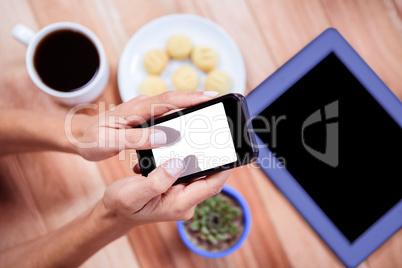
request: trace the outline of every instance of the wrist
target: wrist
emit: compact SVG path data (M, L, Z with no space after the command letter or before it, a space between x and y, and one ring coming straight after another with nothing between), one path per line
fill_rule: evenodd
M64 122L64 126L66 139L65 151L68 152L76 154L81 155L80 151L83 135L84 137L85 130L88 125L90 121L91 116L80 114L76 115L75 114L73 118L69 120Z
M132 228L136 225L130 220L124 218L120 215L114 211L106 207L102 199L95 205L93 213L93 218L96 226L101 226L105 229L103 230L116 238L121 236L128 232Z

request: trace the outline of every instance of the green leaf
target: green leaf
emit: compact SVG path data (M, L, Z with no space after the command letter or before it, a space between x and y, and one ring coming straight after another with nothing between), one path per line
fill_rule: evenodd
M193 217L191 218L196 219L197 219L199 215L199 210L197 206L194 211Z
M210 207L211 206L212 198L209 198L204 201L206 204L206 205Z
M208 239L208 235L206 234L202 234L201 233L200 238L204 240Z
M229 206L229 208L232 204L231 200L229 199L227 199L223 201L223 204Z
M232 208L230 212L234 217L236 217L240 215L241 214L241 210L238 208Z
M227 204L225 204L221 206L220 210L223 212L228 212L230 208L231 207Z
M226 215L224 219L225 223L231 223L233 221L234 217L232 215L228 214L229 215Z
M217 244L218 242L218 241L215 236L214 237L211 233L208 237L209 241L214 244Z
M216 200L215 202L214 198L209 198L206 200L208 205L210 208L214 208L216 205Z
M221 203L222 199L222 195L221 194L217 194L219 195L216 195L215 200L217 205L219 205Z
M220 240L224 240L228 238L228 234L224 233L220 233L215 236Z
M201 225L199 221L196 220L192 222L190 226L190 228L194 231L199 231L201 226Z
M209 234L210 233L209 229L205 226L202 226L201 228L201 232L204 234Z
M203 225L207 225L209 221L209 218L206 216L205 216L201 218L201 224Z
M199 212L200 215L203 216L207 214L210 210L210 208L206 206L204 207L202 207Z
M239 231L238 230L237 226L233 225L231 225L229 229L229 231L231 234L235 234Z

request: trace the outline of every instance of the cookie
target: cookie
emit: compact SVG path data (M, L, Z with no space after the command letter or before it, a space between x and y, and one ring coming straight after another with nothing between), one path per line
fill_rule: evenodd
M212 47L206 46L202 45L204 46L198 46L193 49L191 56L192 61L197 67L206 72L210 71L211 70L217 65L218 61L218 53Z
M150 74L158 75L159 74L164 70L167 64L169 59L167 54L165 51L161 50L150 50L145 56L143 62L145 70Z
M199 84L199 80L197 72L192 68L189 66L183 66L176 70L176 71L173 76L173 83L176 89L182 91L193 91L197 89Z
M167 44L167 52L170 57L174 59L182 60L188 58L190 55L192 48L192 43L190 39L186 36L181 34L176 34L178 35L174 35L168 39Z
M230 92L232 84L232 82L230 76L225 72L221 70L211 70L213 71L209 72L206 78L205 85L205 90L210 91L215 91L219 92L220 96Z
M144 80L140 86L140 90L139 91L140 95L145 95L152 96L160 94L166 91L167 91L167 87L163 80L158 76L154 75L148 75Z

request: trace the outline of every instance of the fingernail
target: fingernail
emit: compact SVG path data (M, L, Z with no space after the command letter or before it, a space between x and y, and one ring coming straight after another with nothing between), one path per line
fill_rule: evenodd
M219 93L220 92L212 91L205 91L204 90L203 95L210 97L214 97L218 95Z
M162 145L166 144L167 138L165 132L161 131L157 132L152 132L150 135L150 140L151 146Z
M171 175L173 176L177 176L183 169L184 166L182 161L180 159L174 158L165 163L165 165L163 165L164 169Z

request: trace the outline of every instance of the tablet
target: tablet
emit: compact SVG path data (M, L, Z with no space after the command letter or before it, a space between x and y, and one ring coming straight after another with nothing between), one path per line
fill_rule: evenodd
M358 265L391 236L402 227L402 103L388 88L335 29L331 28L326 30L247 96L247 100L260 153L257 163L262 169L345 265L353 267Z

